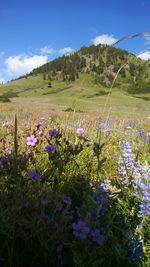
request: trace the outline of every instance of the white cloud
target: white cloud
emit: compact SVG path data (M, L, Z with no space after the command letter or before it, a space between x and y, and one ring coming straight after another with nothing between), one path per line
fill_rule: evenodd
M143 60L147 60L150 59L150 51L143 51L145 52L141 52L137 57L143 59Z
M54 54L55 52L55 50L51 48L50 48L47 46L40 48L40 52L43 54Z
M23 75L32 71L33 69L38 67L48 62L48 58L45 54L45 56L40 55L28 56L18 55L16 56L11 56L6 59L4 63L5 65L7 74L11 76L15 76L15 77Z
M103 44L111 45L118 40L115 38L114 39L114 35L103 34L101 35L100 35L91 40L92 41L94 45Z
M144 45L150 45L150 37L145 37L146 43L145 41Z
M59 50L58 53L61 55L68 55L76 50L72 49L74 48L69 47L65 47L65 48Z

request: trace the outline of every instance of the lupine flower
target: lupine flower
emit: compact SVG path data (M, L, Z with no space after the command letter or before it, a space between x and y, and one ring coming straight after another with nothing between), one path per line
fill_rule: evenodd
M35 146L38 140L37 139L34 135L32 135L26 138L27 141L26 144L29 146Z
M106 240L106 237L103 235L101 230L100 229L96 229L91 231L92 240L98 244L99 245L103 245Z
M124 158L122 159L124 159L126 168L130 168L132 165L132 157L131 152L132 154L131 145L127 142L125 142L125 144L124 142L122 146L123 150L123 154Z
M54 153L56 150L56 146L54 145L49 145L47 146L46 146L44 151L48 153L49 154Z
M149 167L143 165L137 164L134 168L133 174L135 178L134 182L135 194L135 195L139 197L141 202L140 206L140 210L138 214L139 217L145 216L149 216L150 214L150 168L147 168Z
M56 137L58 134L58 130L54 128L55 129L53 129L48 132L48 136L51 137Z
M24 118L27 122L29 118L29 112L24 112Z
M73 223L72 225L73 231L73 235L78 238L82 240L85 240L90 232L90 228L87 226L83 220L79 220L77 223Z
M106 179L100 184L99 189L104 190L102 191L107 192L111 182L109 179Z
M118 160L120 165L118 171L120 175L122 184L124 185L128 185L129 183L129 175L131 171L131 167L133 166L132 152L130 144L128 142L124 142L126 143L123 143L122 147L123 151L123 157L119 157L119 159Z
M140 134L144 142L149 143L150 143L150 139L149 138L146 134L144 130L144 128L140 128Z
M76 131L76 132L78 135L82 135L84 133L84 129L82 128L78 128Z
M103 120L100 124L98 128L99 129L100 129L102 133L106 133L105 132L109 135L111 131L111 125L107 122L109 121Z
M138 239L134 237L135 238L130 238L129 240L128 257L129 261L133 262L137 264L138 264L141 256L142 256L143 252L142 248L142 244L141 240Z
M127 242L127 257L130 262L134 262L134 263L138 264L141 256L142 256L143 253L142 248L142 242L139 238L138 236L133 235L133 234L130 229L122 229L122 232L121 230L123 237L123 238L125 242L126 244Z
M42 178L41 177L39 174L36 170L30 170L28 173L29 178L35 181L36 181L40 182Z
M102 215L103 214L108 210L108 197L109 199L108 189L110 182L107 178L106 182L101 183L98 187L97 189L93 194L93 196L96 201L99 207L100 205L101 207L102 208L98 211L100 211Z

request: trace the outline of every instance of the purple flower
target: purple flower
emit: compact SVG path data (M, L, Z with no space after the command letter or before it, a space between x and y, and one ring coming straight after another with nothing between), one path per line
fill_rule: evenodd
M100 184L99 189L100 189L105 192L107 192L111 182L109 179L106 179Z
M53 129L48 132L48 136L51 137L56 137L58 134L58 130L56 130L55 128Z
M78 128L76 131L76 132L78 135L82 135L84 133L84 129L82 128Z
M144 128L140 128L140 134L144 142L149 143L150 143L150 139L149 138L146 134L144 130Z
M27 140L26 144L29 146L35 146L38 140L37 139L34 135L30 135L32 136L29 136L25 139Z
M36 123L37 127L40 127L42 125L42 121L43 120L39 119L37 121L37 125Z
M82 136L80 136L80 139L86 142L90 142L90 139L86 137Z
M41 177L39 174L36 170L30 170L28 173L29 178L35 181L36 181L40 182L42 178Z
M72 202L71 198L69 197L71 196L63 196L62 200L64 204L68 205L66 206L71 206Z
M42 136L44 132L42 131L44 130L39 130L41 129L37 130L37 132L36 133L40 136Z
M150 168L141 164L137 164L134 168L133 174L135 178L134 185L135 190L134 194L139 198L141 203L140 204L140 209L138 213L139 218L140 217L145 216L150 216Z
M100 230L101 229L96 229L91 231L92 240L98 244L99 245L103 245L106 240L106 238L102 233Z
M48 153L48 154L53 153L56 151L56 146L54 145L49 145L47 146L46 146L44 151Z
M73 223L72 226L73 230L73 234L75 237L80 239L81 240L85 240L90 232L90 228L87 226L86 225L84 221L83 220L79 220L77 223Z
M27 122L29 118L29 112L24 112L24 118Z
M105 132L109 135L111 131L111 125L105 120L103 120L99 126L98 128L100 128L102 133L106 133Z
M2 124L2 127L6 127L7 128L9 124L8 121L4 121Z
M126 168L131 168L132 164L132 159L131 152L132 154L131 146L128 142L124 142L126 143L122 143L124 144L122 145L124 158Z

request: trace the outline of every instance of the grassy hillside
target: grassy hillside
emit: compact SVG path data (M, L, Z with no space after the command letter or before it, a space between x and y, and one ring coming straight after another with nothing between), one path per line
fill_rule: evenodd
M139 59L123 50L105 46L92 46L88 48L84 47L77 52L69 56L59 58L42 66L42 67L35 69L32 73L4 85L0 85L0 102L6 102L21 103L25 104L32 102L39 104L37 105L58 106L63 110L74 110L78 111L93 110L100 112L109 110L111 113L130 114L149 114L150 106L150 62L146 62ZM118 74L112 89L111 86L118 72Z

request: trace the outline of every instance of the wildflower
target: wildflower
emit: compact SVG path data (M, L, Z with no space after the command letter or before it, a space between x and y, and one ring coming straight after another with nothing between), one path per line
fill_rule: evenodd
M97 130L100 128L102 133L106 132L109 136L110 135L111 129L111 125L105 120L104 119L98 127Z
M124 160L126 168L130 168L132 165L132 158L131 154L132 150L131 151L131 146L128 142L124 142L126 143L123 143L122 148L123 148L123 152Z
M6 127L7 128L9 124L8 121L4 121L2 124L2 127Z
M140 257L141 257L143 253L142 246L142 241L135 237L129 237L131 238L127 241L129 241L128 250L128 260L137 264L138 262L139 264Z
M37 171L35 170L30 170L28 173L29 178L35 181L41 182L39 181L41 181L41 177Z
M103 190L105 192L109 191L108 190L109 185L110 187L110 180L109 179L105 179L103 182L103 183L100 184L99 189Z
M103 232L99 230L101 229L96 229L91 231L92 240L98 244L99 245L103 245L106 240L106 237L101 233Z
M44 151L48 153L48 154L53 153L56 151L56 146L54 145L49 145L47 146L46 146Z
M27 122L29 118L29 112L24 112L24 118Z
M36 125L38 128L42 125L42 120L40 119L38 119Z
M132 153L131 147L129 143L128 142L124 142L122 146L123 152L123 157L119 157L119 163L120 165L118 171L120 175L122 184L124 185L128 185L129 181L129 175L131 171L131 167L133 166L133 161L131 153Z
M58 130L54 128L55 129L53 129L48 132L48 136L51 137L56 137L58 134Z
M41 129L37 130L37 132L36 133L40 136L42 136L44 132L42 131L44 130L39 130Z
M29 136L25 139L27 140L26 144L29 146L35 146L38 140L37 139L34 135L30 135L32 136Z
M63 196L62 200L64 204L68 205L66 206L71 206L72 202L71 198L69 197L71 196Z
M90 139L86 137L82 136L80 136L80 139L86 142L90 142Z
M10 148L5 148L4 152L5 152L6 155L11 155L12 154L12 150L8 149Z
M139 207L140 209L138 213L139 218L140 217L145 216L149 216L150 214L150 170L147 166L138 164L134 168L133 174L135 178L134 183L135 192L134 194L139 198L141 203Z
M141 138L142 138L144 142L149 143L150 143L150 140L147 134L145 133L144 128L140 128L140 132Z
M84 129L82 128L78 128L76 131L76 132L78 135L82 135L84 133Z
M87 226L86 225L84 221L83 220L79 220L77 223L73 223L72 225L73 231L73 235L81 240L85 240L87 237L87 236L90 232L90 228Z

